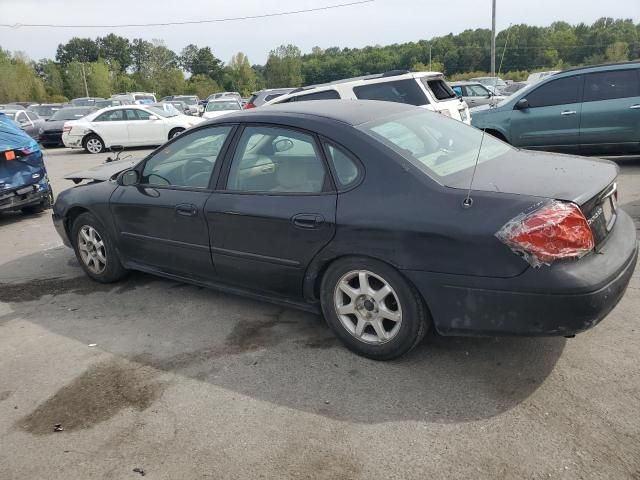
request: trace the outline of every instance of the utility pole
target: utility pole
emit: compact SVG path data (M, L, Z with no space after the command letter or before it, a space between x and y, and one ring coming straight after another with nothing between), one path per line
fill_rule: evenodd
M491 76L495 76L496 61L496 0L492 0L492 22L491 45Z
M81 66L82 66L82 70L84 85L85 89L86 97L89 97L86 75L84 63L82 63Z

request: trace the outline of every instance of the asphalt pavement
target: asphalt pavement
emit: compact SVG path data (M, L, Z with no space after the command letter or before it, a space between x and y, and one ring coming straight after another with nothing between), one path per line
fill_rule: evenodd
M153 479L467 479L640 479L640 269L635 273L624 299L601 324L575 338L448 338L431 335L409 355L393 362L375 362L356 356L341 346L318 316L137 273L119 284L104 286L85 278L71 250L63 247L47 212L34 215L0 214L0 479L121 479L145 477ZM56 193L71 186L62 175L103 162L106 156L56 149L47 151L45 159ZM640 222L640 158L621 161L619 203ZM127 155L142 158L148 150L125 151Z

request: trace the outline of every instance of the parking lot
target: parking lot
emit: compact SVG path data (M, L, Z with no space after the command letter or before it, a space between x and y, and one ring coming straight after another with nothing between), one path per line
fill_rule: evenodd
M38 215L6 214L0 217L0 427L0 478L138 478L142 471L148 478L323 478L327 479L458 478L640 478L640 273L637 269L623 300L602 324L574 338L449 338L432 335L407 356L393 362L375 362L354 355L341 346L318 316L136 273L116 285L96 284L83 275L71 250L62 246L47 212ZM72 185L62 175L103 162L107 155L93 155L62 149L46 150L45 159L55 193ZM640 158L620 161L619 202L640 225ZM125 153L141 159L149 150L131 150Z

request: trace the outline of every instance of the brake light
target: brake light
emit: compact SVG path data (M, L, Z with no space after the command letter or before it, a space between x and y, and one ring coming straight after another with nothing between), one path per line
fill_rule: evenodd
M256 108L256 105L252 103L247 103L244 107L244 109L247 109Z
M579 258L592 251L595 245L591 229L581 210L576 204L554 200L544 204L530 212L520 214L505 224L495 235L500 240L534 267L548 265L557 260L567 258Z
M16 155L14 151L11 150L9 151L4 152L3 157L4 155L5 160L14 160L16 159Z

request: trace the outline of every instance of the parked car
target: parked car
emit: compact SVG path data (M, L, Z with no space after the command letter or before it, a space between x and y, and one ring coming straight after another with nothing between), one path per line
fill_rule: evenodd
M479 77L471 78L470 81L482 83L486 87L490 89L496 94L502 94L502 90L507 87L507 83L502 79L498 77L487 76L485 77Z
M104 98L100 97L81 97L79 98L71 99L70 104L73 106L95 106L96 102L105 100Z
M133 104L133 102L131 102L125 99L107 99L105 100L99 100L94 103L94 107L98 109L107 108L107 107Z
M482 105L494 105L505 98L503 95L496 95L479 82L452 82L448 84L460 99L461 97L467 104L470 109Z
M252 93L244 107L245 109L249 109L258 107L278 97L292 92L295 88L281 88L277 89L265 89Z
M548 76L553 75L560 72L560 70L551 70L553 71L549 71L535 72L530 74L527 79L527 83L535 83Z
M129 92L125 93L115 94L110 97L111 100L120 100L123 105L144 104L150 104L157 103L157 100L155 94L146 92Z
M218 92L208 96L206 101L214 100L219 98L228 97L234 97L238 99L239 102L241 99L241 97L240 93L236 92Z
M106 108L78 120L65 123L63 130L62 139L65 146L72 148L83 148L89 153L96 154L114 146L153 146L161 144L200 122L202 119L168 112L163 109L151 106L141 105L123 106Z
M28 214L50 208L53 203L53 195L44 163L42 153L37 143L23 131L6 115L0 112L0 212L15 211L21 210Z
M150 105L162 109L168 113L175 115L185 115L184 110L188 107L182 102L168 102L162 101L155 104Z
M205 110L202 116L203 118L208 119L215 118L219 116L227 114L235 111L242 110L242 106L234 97L228 98L223 97L221 98L209 101Z
M376 100L405 103L422 107L470 124L470 118L468 106L462 99L458 99L455 93L445 82L442 74L437 72L411 72L399 70L378 74L342 80L325 84L303 87L264 103L267 105L314 100L331 99L353 99Z
M507 96L511 95L516 92L527 86L529 84L526 82L511 82L513 83L507 85L502 91L503 95Z
M547 77L518 91L499 104L495 109L478 111L474 109L473 124L517 147L572 153L608 155L640 153L640 63L623 63L585 67L568 70Z
M0 107L0 110L26 110L26 109L23 105L15 103L11 103L9 104L5 104Z
M45 122L36 113L22 109L23 110L3 110L2 113L12 120L24 131L32 138L38 138L39 130Z
M621 299L637 261L636 231L632 219L615 205L617 166L607 161L518 150L488 135L478 153L482 132L441 115L402 103L333 100L286 104L229 114L204 123L178 137L140 161L107 164L68 176L73 182L91 182L60 193L54 207L53 223L66 245L72 247L86 275L99 282L115 282L132 269L323 313L334 333L354 352L380 360L398 357L413 348L431 327L443 335L572 335L595 326ZM467 193L473 177L473 194Z
M46 121L48 119L57 111L61 109L67 105L60 103L51 103L49 104L38 104L29 106L26 110L34 112L39 115L38 116Z
M189 115L199 115L199 104L200 100L197 96L193 95L176 95L174 96L168 96L163 98L160 102L181 102L187 106L187 108L183 110L183 113Z
M78 120L89 114L98 110L96 107L74 107L70 106L59 109L40 127L39 132L38 140L41 145L45 147L52 147L63 146L62 137L64 124L72 120Z

